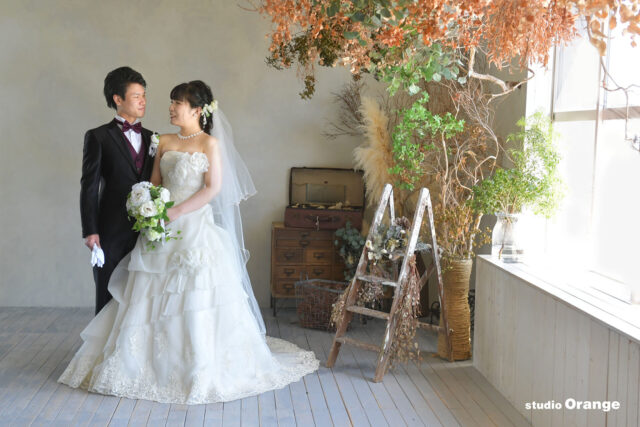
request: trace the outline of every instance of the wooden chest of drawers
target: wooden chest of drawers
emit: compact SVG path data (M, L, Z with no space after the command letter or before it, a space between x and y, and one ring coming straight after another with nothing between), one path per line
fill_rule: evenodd
M344 281L344 265L334 245L334 232L330 230L319 230L285 227L282 222L274 222L272 226L271 253L271 305L274 315L276 314L276 303L278 298L295 298L295 282L308 279L323 279Z

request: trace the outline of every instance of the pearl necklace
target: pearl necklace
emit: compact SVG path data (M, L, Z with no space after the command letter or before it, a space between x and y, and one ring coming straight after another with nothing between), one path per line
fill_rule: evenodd
M190 135L184 136L179 133L179 132L176 134L180 140L186 140L192 138L201 134L204 133L204 130L201 130L197 132Z

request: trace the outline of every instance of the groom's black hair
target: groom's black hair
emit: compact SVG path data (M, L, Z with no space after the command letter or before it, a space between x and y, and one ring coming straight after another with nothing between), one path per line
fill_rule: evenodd
M146 88L146 82L140 73L127 66L120 67L108 73L104 81L104 95L109 108L118 109L113 99L113 95L118 95L124 99L128 85L132 83L137 83Z

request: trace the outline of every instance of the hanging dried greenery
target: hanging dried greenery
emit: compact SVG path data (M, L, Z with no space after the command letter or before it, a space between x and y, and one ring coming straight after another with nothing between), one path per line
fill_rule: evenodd
M314 89L314 66L347 66L355 76L367 71L392 82L399 73L416 75L415 85L421 78L427 81L458 77L460 57L472 57L476 49L483 49L489 61L499 67L510 63L513 58L519 58L521 67L525 68L530 63L547 64L551 46L569 42L577 35L576 26L581 17L588 23L590 41L602 55L606 51L606 29L622 26L625 32L634 37L640 33L640 0L466 0L462 1L418 0L254 0L249 0L255 10L271 20L269 65L287 68L297 62L305 83L304 97L311 97ZM485 78L490 76L477 73L469 66L467 77Z
M420 351L415 336L418 326L418 318L420 311L420 287L419 282L420 276L416 264L415 256L412 255L409 266L410 268L408 277L402 290L402 294L398 303L396 326L395 333L392 340L390 362L392 367L397 362L406 363L412 360L420 360Z

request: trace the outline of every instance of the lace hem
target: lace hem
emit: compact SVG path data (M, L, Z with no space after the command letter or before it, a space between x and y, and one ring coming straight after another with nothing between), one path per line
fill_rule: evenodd
M135 399L143 399L166 403L189 404L200 404L230 401L260 394L272 390L279 389L291 383L298 381L304 376L317 370L320 364L313 351L305 351L293 344L278 338L266 337L267 343L276 360L278 369L272 372L266 372L251 379L251 385L232 392L221 391L213 380L208 379L206 370L201 372L194 372L185 379L170 375L167 385L159 386L155 372L146 365L135 379L120 371L118 364L119 358L118 350L100 367L100 357L77 354L57 381L75 388L80 388L93 392ZM288 359L285 363L280 361L278 355Z

